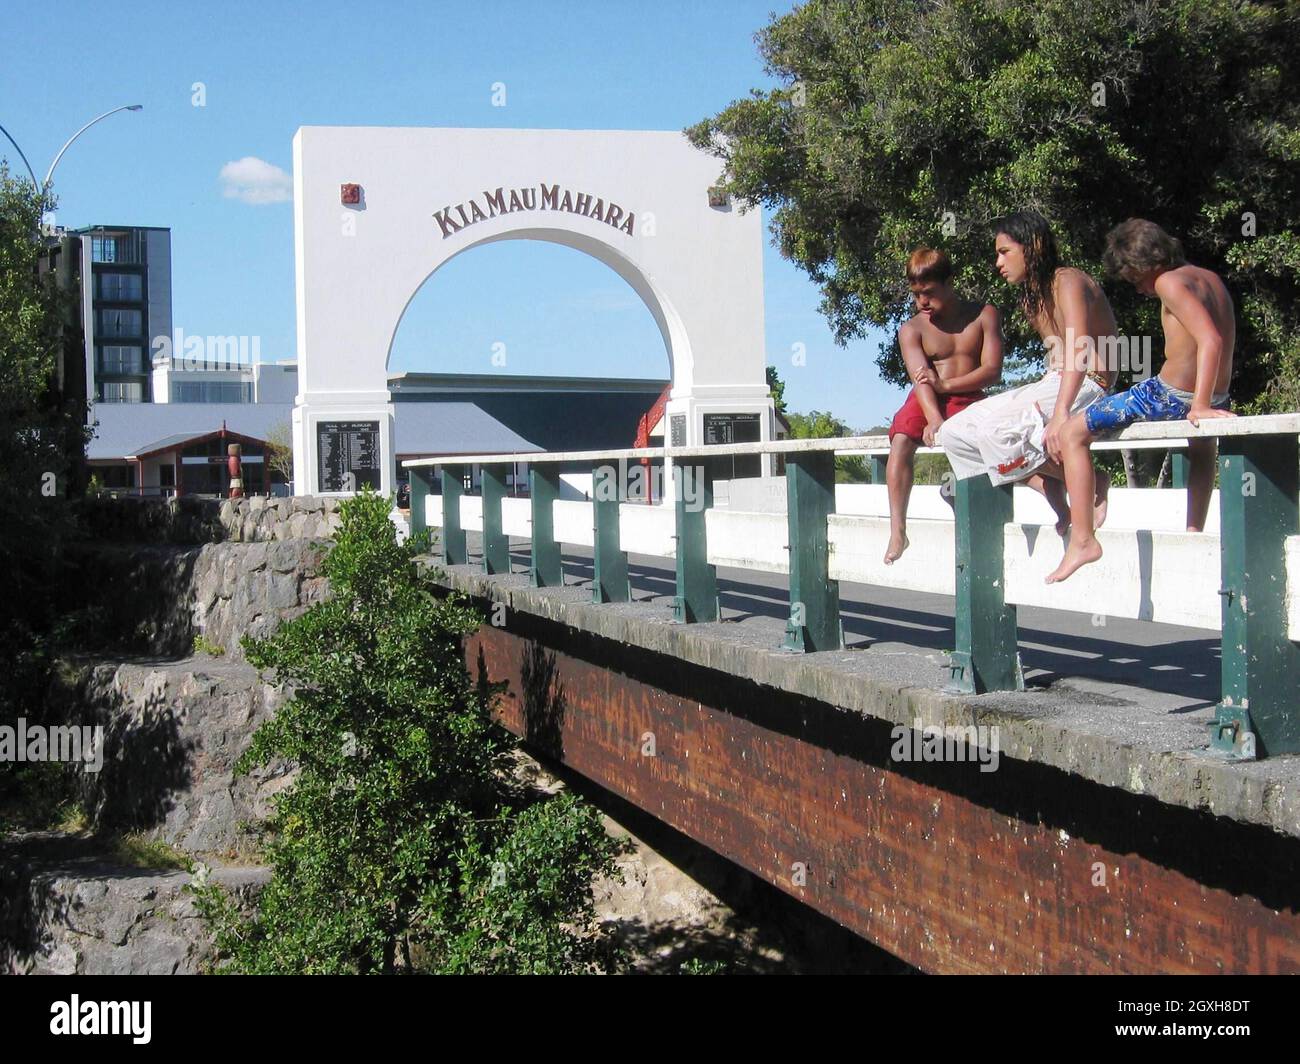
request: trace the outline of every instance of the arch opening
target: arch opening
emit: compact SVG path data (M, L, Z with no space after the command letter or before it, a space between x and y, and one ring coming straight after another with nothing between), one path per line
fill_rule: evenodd
M489 245L519 242L534 242L565 247L581 253L610 270L624 282L632 295L649 314L658 332L668 364L667 378L676 386L681 368L690 366L690 346L680 318L669 301L650 278L616 249L601 241L569 230L544 228L527 228L489 235L456 251L434 265L413 288L392 328L385 354L385 369L390 374L401 369L408 369L408 351L399 348L399 336L409 324L412 308L430 289L439 273L471 252ZM610 376L606 374L575 373L574 376ZM500 371L504 366L492 363L492 370ZM504 364L509 367L509 355L507 351ZM636 375L643 377L655 375L644 372Z

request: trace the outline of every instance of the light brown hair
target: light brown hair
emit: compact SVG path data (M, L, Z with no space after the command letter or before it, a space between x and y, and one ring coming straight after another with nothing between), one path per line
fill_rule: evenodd
M1107 235L1103 261L1108 273L1131 282L1152 270L1171 269L1184 265L1186 260L1181 242L1154 223L1143 219L1131 218L1112 229Z

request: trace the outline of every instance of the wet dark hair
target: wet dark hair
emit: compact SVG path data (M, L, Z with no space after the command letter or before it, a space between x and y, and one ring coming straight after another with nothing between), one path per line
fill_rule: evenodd
M1155 223L1142 219L1130 218L1108 232L1103 261L1108 273L1132 283L1144 274L1156 269L1171 269L1187 264L1181 242L1167 233Z
M994 220L991 227L994 235L1005 234L1023 247L1027 272L1021 300L1022 309L1032 323L1042 311L1051 314L1054 309L1052 294L1052 282L1059 264L1056 242L1048 220L1038 212L1026 210L1012 213Z

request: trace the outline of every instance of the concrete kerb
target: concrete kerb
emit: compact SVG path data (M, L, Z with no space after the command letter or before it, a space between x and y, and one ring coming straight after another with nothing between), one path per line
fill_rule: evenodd
M839 650L798 656L755 641L731 623L674 624L662 603L663 619L647 617L644 603L591 604L585 586L531 589L526 574L488 577L463 565L444 569L446 587L572 627L577 630L660 653L893 724L911 725L918 719L926 726L999 726L1000 756L1052 767L1102 785L1300 837L1300 759L1284 757L1255 762L1226 762L1196 751L1149 748L1082 731L1041 715L1063 696L1040 690L972 696L951 695L924 686L885 682L846 668L856 652Z

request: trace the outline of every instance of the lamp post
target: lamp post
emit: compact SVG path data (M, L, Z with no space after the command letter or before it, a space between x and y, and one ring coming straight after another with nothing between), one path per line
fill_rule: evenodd
M89 121L74 133L63 145L50 165L43 182L38 182L34 171L22 150L7 130L0 126L0 130L14 147L29 171L34 186L39 192L43 209L55 169L67 150L78 137L92 126L106 118L121 111L141 111L143 104L121 106L110 110Z

